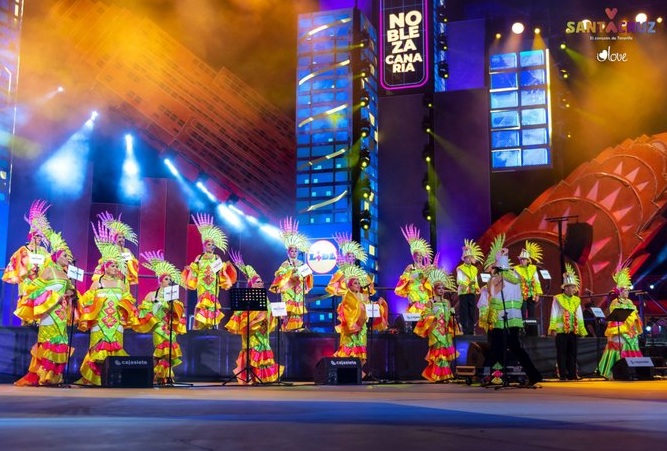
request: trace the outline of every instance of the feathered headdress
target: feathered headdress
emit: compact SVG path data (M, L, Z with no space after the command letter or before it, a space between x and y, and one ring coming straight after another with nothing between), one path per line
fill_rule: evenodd
M439 268L432 268L425 274L433 288L437 283L442 283L446 289L454 291L457 289L456 284L452 276L445 271Z
M159 280L168 275L175 284L182 285L182 280L180 271L171 263L165 260L163 250L151 251L141 253L140 255L145 261L142 265L155 273Z
M246 277L248 286L251 287L254 282L259 279L262 279L252 266L245 264L240 252L235 252L234 250L230 250L229 254L231 259L234 264Z
M49 244L50 250L51 255L53 256L60 252L65 252L68 256L72 257L71 251L68 245L62 236L61 232L55 232L52 230L50 230L47 239Z
M623 267L615 273L612 277L615 283L618 290L624 289L624 288L628 289L632 289L632 283L631 278L630 271L628 267Z
M538 263L542 262L542 250L540 246L536 243L526 240L525 245L518 257L520 259L525 259L532 260Z
M192 216L193 221L197 227L201 237L202 243L211 242L224 253L227 249L227 238L224 232L214 224L214 219L211 215L200 213Z
M356 265L346 265L342 267L343 275L345 279L347 285L349 286L349 280L357 278L362 285L368 280L368 275L363 269Z
M290 217L287 217L286 219L280 222L280 237L287 249L295 247L302 252L306 252L309 247L308 238L304 235L298 232L298 222Z
M138 245L138 237L131 227L121 221L121 213L116 220L110 212L103 212L98 214L98 218L106 228L110 230L115 242L116 236L123 236L126 240Z
M461 259L467 256L472 257L473 263L479 261L483 260L483 252L481 248L475 241L468 239L464 239L464 245L462 249L463 251Z
M26 217L24 214L24 220L29 224L30 228L28 236L30 240L34 234L38 234L44 238L42 239L48 240L48 235L51 230L50 224L46 216L46 212L51 207L44 200L34 200L31 206Z
M102 263L111 262L115 262L123 275L127 275L127 263L123 257L121 251L115 243L115 237L110 229L106 228L102 222L103 221L98 221L97 229L92 222L91 225L94 235L94 240L97 247L100 252Z
M570 263L565 263L566 271L563 275L563 282L561 288L563 288L568 285L574 285L578 291L580 282L578 277L574 268Z
M501 255L501 252L504 248L505 238L505 234L498 234L494 239L492 243L484 265L485 270L495 267L506 269L510 268L509 257L506 255Z
M414 224L409 224L400 229L404 237L409 244L410 248L411 254L418 253L425 257L432 257L433 253L429 244L425 240L420 237L420 230L413 225Z
M334 238L338 245L339 249L339 254L337 259L339 265L344 264L354 264L356 259L363 263L367 261L367 254L360 244L350 238L352 237L347 233L334 233ZM348 256L354 256L351 258Z

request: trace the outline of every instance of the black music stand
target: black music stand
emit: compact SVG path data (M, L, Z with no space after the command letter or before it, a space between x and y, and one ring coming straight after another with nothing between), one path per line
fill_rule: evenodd
M625 339L622 336L620 331L621 323L625 322L630 315L634 310L625 308L615 308L607 317L607 325L611 322L616 322L621 350L619 350L619 354L622 350L622 344L620 341ZM600 375L599 366L599 360L598 363L598 367L596 371Z
M374 327L373 323L376 317L371 316L366 319L370 321L370 328L367 328L367 359L366 363L368 368L368 372L366 374L363 378L362 381L379 383L380 381L375 377L373 373L372 363L372 350ZM377 312L379 317L380 311L380 305L369 300L369 304L371 305L371 312ZM364 304L364 308L366 308L366 304Z
M172 299L168 301L169 305L168 319L169 323L169 347L168 360L169 364L168 369L169 375L164 383L154 385L159 388L166 387L170 388L181 387L193 387L195 384L188 383L176 382L172 376L173 372L172 354L174 327L174 301L179 299ZM160 288L156 291L156 299L157 299ZM160 327L159 324L155 326Z
M230 291L230 305L232 311L242 311L246 312L246 356L245 367L235 373L221 384L224 385L233 380L238 378L240 374L245 372L245 379L242 380L247 384L254 380L260 384L264 384L250 364L250 312L257 311L267 311L268 305L267 290L264 288L232 288Z

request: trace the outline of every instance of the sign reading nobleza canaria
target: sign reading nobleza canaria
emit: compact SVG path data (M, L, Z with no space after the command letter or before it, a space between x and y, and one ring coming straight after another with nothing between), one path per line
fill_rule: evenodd
M383 0L381 6L382 10L380 27L382 34L380 49L382 64L381 84L386 90L391 90L420 87L426 83L428 78L427 37L427 1L391 0Z

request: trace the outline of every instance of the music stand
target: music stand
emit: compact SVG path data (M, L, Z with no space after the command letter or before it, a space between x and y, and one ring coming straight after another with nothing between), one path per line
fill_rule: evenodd
M247 384L254 380L263 385L264 383L255 372L254 368L250 364L250 312L257 311L267 311L268 305L267 290L264 288L232 288L230 291L230 303L232 311L242 311L246 313L246 352L245 367L236 372L221 384L224 385L233 380L243 373L245 373L245 378L240 378Z
M362 380L369 382L380 382L373 374L371 354L372 350L374 326L373 325L375 318L380 317L380 305L369 300L364 306L367 316L367 320L370 320L370 329L366 329L369 336L367 340L367 360L368 372Z
M622 354L622 342L623 338L620 331L621 324L625 322L630 315L634 311L633 309L619 308L615 308L607 317L607 325L611 322L616 322L619 339L619 344L620 348L619 350L619 354ZM599 360L597 372L599 373Z
M169 375L164 383L155 384L156 387L191 387L195 384L176 382L172 376L173 372L172 351L173 346L174 310L174 302L179 300L179 285L172 285L165 288L163 294L164 298L169 304L168 320L169 322L169 334L168 373ZM155 295L157 301L159 290L162 288L158 288ZM160 327L159 323L156 327Z

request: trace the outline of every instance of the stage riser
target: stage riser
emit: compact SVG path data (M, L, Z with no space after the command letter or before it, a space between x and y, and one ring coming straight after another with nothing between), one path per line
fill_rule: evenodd
M178 337L183 353L183 364L174 369L177 377L180 381L221 381L232 374L241 344L241 338L224 330L208 331L189 331L186 335ZM378 334L373 337L368 356L374 374L377 378L393 380L419 380L426 365L424 358L427 352L427 340L413 335ZM270 338L273 351L279 354L279 362L285 366L284 380L312 381L315 367L321 358L330 356L336 351L338 335L332 334L295 333L280 333L280 349L275 334ZM0 382L11 383L25 374L30 362L30 349L36 340L37 332L34 328L9 327L0 329ZM555 344L552 338L523 337L525 348L544 377L554 377L555 357ZM579 350L580 375L592 374L596 367L596 356L604 349L605 339L600 337L597 351L595 338L580 339ZM128 330L125 334L125 349L131 355L152 355L152 338L150 334L138 334ZM72 371L78 376L78 369L88 347L89 335L75 332L73 342L75 350L71 362ZM460 354L456 364L466 365L469 344L474 341L484 342L486 337L457 337L456 346Z

